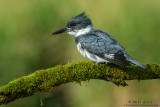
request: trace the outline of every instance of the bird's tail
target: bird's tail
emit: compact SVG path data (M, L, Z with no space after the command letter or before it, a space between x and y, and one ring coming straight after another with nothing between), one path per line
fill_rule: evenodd
M146 67L146 66L135 60L131 59L129 61L133 64L134 64L140 67L145 69Z

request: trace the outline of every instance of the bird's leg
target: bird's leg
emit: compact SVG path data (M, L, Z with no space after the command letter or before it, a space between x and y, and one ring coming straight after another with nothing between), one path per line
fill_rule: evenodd
M94 63L97 65L100 63L98 62Z

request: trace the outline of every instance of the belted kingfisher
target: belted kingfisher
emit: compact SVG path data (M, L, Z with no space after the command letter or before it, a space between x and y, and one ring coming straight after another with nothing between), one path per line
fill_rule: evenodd
M51 34L53 35L58 34L65 32L66 32L69 34L74 35L75 40L78 49L82 55L88 58L92 61L96 62L96 64L101 63L112 63L121 66L126 67L132 64L136 65L143 68L146 68L146 66L138 62L133 59L126 53L124 48L120 45L117 42L114 38L107 33L100 30L94 29L93 30L91 19L86 16L85 12L82 13L74 17L69 20L66 27L55 32Z

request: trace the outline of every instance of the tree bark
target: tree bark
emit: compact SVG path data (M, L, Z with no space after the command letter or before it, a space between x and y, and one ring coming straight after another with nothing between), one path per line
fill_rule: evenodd
M5 104L6 104L19 98L26 97L30 96L39 91L48 91L52 89L54 87L67 83L72 82L76 82L81 83L79 82L84 81L92 79L98 79L112 82L118 86L125 86L129 85L124 81L127 80L142 80L155 79L159 79L160 77L160 65L158 64L147 64L147 68L145 69L139 67L134 65L125 68L123 67L117 66L113 64L99 64L97 65L93 62L87 61L83 61L85 62L71 63L70 63L66 65L58 65L52 68L49 68L45 70L38 70L31 74L27 76L21 77L8 83L7 85L0 87L0 105Z

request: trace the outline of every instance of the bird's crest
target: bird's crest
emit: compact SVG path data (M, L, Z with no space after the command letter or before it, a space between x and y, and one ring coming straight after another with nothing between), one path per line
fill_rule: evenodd
M87 18L87 16L85 12L85 11L81 13L79 15L75 16L75 18L84 17L82 18Z

